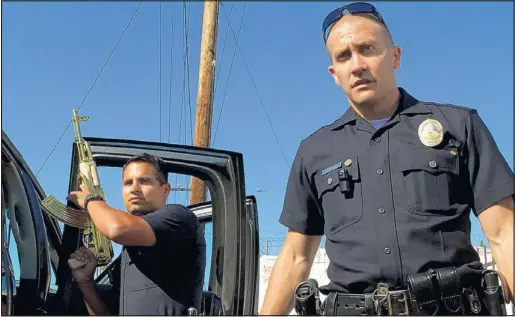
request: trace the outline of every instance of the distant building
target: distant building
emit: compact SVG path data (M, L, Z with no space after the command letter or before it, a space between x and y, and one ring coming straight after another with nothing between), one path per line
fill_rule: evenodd
M259 297L259 310L263 302L271 271L278 256L272 255L264 255L260 257ZM320 285L325 285L329 283L329 280L326 273L329 262L325 248L320 248L317 252L310 274L309 278L313 278L317 280ZM481 245L474 247L477 251L481 261L486 269L495 269L496 267L492 257L492 253L490 249ZM513 315L514 308L512 304L507 306L507 311L508 315ZM290 315L296 315L293 310ZM320 298L324 299L323 294Z

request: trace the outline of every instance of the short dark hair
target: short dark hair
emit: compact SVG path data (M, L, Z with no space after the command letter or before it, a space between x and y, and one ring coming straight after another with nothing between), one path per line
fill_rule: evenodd
M124 172L126 168L130 163L137 162L143 162L150 163L153 167L156 175L156 179L161 183L164 184L168 183L168 174L164 170L165 165L164 161L160 158L156 156L146 153L141 153L143 154L136 155L129 159L123 166L122 173Z

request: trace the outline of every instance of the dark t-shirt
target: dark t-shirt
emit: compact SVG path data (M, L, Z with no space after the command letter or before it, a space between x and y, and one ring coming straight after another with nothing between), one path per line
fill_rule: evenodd
M184 206L173 204L141 217L149 223L156 235L156 244L151 247L124 247L121 255L120 294L120 315L185 315L190 307L200 308L204 277L206 258L205 250L206 246L204 234L196 215Z

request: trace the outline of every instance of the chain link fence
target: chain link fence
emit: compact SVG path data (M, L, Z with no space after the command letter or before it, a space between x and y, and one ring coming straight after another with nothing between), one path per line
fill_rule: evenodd
M284 242L284 238L272 237L262 237L261 236L259 246L260 244L260 255L278 255L281 249ZM320 248L325 248L325 244L326 240L323 236L320 246Z
M281 249L284 242L284 235L277 234L275 235L269 235L260 237L259 241L260 255L270 255L277 256ZM470 241L472 246L483 246L488 247L488 241L484 235L476 234L470 235ZM212 241L212 234L206 232L206 241ZM325 248L326 238L322 237L320 248Z
M281 249L284 242L284 238L278 237L269 236L267 237L260 237L260 255L274 255L274 256L278 255ZM484 235L476 234L470 235L470 241L473 246L483 246L488 247L488 241ZM323 236L321 243L320 248L325 248L325 244L326 240Z

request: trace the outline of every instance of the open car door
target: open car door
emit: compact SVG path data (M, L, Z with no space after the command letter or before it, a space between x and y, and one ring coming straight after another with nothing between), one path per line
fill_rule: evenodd
M245 231L245 249L241 252L244 257L244 269L237 279L236 283L238 295L235 297L238 305L237 314L240 315L257 314L258 293L257 284L259 265L259 244L257 220L257 206L255 196L247 196L245 203L245 212L247 215L247 221ZM208 290L203 293L202 307L201 311L206 315L220 315L220 309L217 304L219 297L213 291ZM197 216L200 222L204 226L213 222L213 206L211 202L200 203L189 207ZM217 267L211 264L211 270L209 282L209 289L217 283L213 280L217 276L216 271Z
M213 149L161 143L85 137L91 148L92 156L98 167L117 167L122 168L126 161L133 156L144 152L160 157L165 163L165 172L190 175L203 180L210 192L211 202L190 206L203 223L212 222L212 241L210 260L211 266L205 268L209 273L207 295L212 295L213 302L219 302L217 315L253 315L257 313L257 281L259 246L256 202L254 197L246 199L242 155L238 153ZM71 293L78 293L71 279L71 273L67 263L70 254L75 251L81 238L81 230L65 225L63 232L59 269L57 278L58 290L63 301L63 313L69 314L78 313L71 308L84 304L76 300L70 305ZM78 159L76 149L73 145L69 190L77 190ZM98 278L105 281L112 268L108 268Z
M61 238L58 223L40 210L40 201L46 197L43 190L21 154L2 129L1 180L1 210L2 232L1 257L2 267L2 315L33 315L46 314L47 302L50 298L49 294L51 275L57 266L58 260L58 250Z

